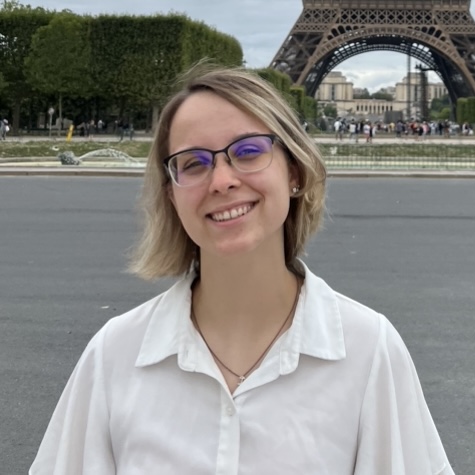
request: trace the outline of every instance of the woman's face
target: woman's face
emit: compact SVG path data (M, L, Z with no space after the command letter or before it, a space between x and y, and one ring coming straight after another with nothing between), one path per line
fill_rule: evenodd
M208 256L228 257L261 250L283 253L283 225L288 214L291 191L298 183L295 167L290 168L282 147L276 142L272 147L273 160L268 167L256 172L244 173L229 165L224 153L217 154L215 167L203 181L191 187L179 187L174 183L170 183L170 196L184 228L191 239L199 246L202 261ZM270 130L260 121L211 92L199 92L190 96L179 108L171 124L169 140L169 151L170 155L186 149L198 148L221 150L242 135L251 134L269 134Z

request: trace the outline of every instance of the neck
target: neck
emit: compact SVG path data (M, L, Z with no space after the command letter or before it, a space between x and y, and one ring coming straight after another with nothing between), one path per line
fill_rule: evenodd
M193 303L197 317L203 327L210 326L225 333L228 331L234 334L238 332L259 332L275 322L283 321L283 309L291 308L297 289L297 279L286 267L284 257L268 256L262 254L258 257L252 255L219 260L202 256L200 270L200 279L195 287L193 294Z
M192 316L196 328L199 332L222 373L231 392L246 379L259 366L274 343L291 326L296 305L301 281L287 269L283 256L266 257L265 251L257 256L240 256L234 259L218 260L201 255L200 280L196 281L193 291Z

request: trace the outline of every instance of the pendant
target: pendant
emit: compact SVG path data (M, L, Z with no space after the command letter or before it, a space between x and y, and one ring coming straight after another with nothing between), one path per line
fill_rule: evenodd
M239 381L238 386L239 386L243 383L246 378L245 376L239 376Z

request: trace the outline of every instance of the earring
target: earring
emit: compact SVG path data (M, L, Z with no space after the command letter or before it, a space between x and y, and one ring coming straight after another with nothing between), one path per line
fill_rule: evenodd
M292 188L293 195L294 194L295 194L299 192L300 191L300 187L298 186L296 186Z

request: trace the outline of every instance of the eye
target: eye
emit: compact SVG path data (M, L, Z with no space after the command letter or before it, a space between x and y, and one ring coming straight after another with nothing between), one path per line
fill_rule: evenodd
M230 152L232 155L234 157L241 160L249 160L255 158L264 153L268 151L269 147L265 139L261 138L255 138L251 139L246 139L235 144Z
M190 151L177 156L177 169L181 172L191 173L205 169L211 167L212 163L212 157L205 151L198 150L194 151Z

